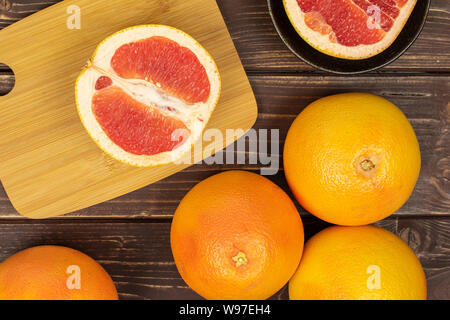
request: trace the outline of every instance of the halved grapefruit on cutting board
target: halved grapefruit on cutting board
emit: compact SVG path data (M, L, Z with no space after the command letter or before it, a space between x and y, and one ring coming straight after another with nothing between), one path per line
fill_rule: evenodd
M389 47L399 35L416 5L417 0L283 0L288 17L299 35L314 48L331 56L347 59L364 59L377 55Z
M101 43L78 78L76 84L76 103L81 120L88 133L101 149L120 162L139 167L151 167L175 162L192 149L192 145L199 139L211 116L220 97L221 83L218 68L209 53L194 39L185 33L175 28L161 25L143 25L128 28L112 35Z

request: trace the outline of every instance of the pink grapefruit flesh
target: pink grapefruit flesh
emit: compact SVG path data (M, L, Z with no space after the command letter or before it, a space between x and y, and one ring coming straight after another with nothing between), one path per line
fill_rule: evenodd
M100 76L102 77L99 77L96 83L95 88L96 90L100 90L105 88L111 86L113 82L112 81L109 77L105 76Z
M112 68L121 77L127 79L143 79L158 85L165 91L184 100L189 103L206 102L210 93L210 83L204 67L192 51L167 38L156 36L151 38L126 44L120 47L114 55L111 61Z
M183 139L187 138L188 129L183 122L172 117L165 115L157 109L149 107L135 100L121 89L117 87L108 87L94 94L92 108L97 120L110 139L116 144L126 151L136 155L153 155L164 152L171 151L177 146L183 143ZM182 130L183 134L178 134L176 130Z

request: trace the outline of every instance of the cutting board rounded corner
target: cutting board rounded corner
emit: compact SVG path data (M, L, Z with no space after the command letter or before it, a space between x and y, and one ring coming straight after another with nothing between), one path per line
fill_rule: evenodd
M21 215L34 219L46 218L66 214L101 203L141 188L178 172L189 165L183 167L172 165L144 170L125 168L110 168L97 158L92 143L88 143L75 106L73 77L63 75L78 75L100 41L112 34L129 26L152 23L175 26L191 35L206 47L218 65L222 80L222 96L215 110L216 116L210 126L224 131L229 128L248 130L253 127L258 115L257 103L251 86L218 6L215 0L175 0L166 2L141 0L130 1L114 0L65 0L32 15L0 31L1 45L0 62L9 64L16 73L16 84L12 92L0 99L0 136L2 140L0 147L0 176L13 206ZM81 9L81 30L67 30L67 6L76 5Z

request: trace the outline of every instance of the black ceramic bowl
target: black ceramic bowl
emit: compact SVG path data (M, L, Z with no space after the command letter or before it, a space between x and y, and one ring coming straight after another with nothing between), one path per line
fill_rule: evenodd
M372 71L385 66L394 61L404 53L413 43L419 35L425 23L431 0L419 0L403 29L395 41L384 51L370 58L359 60L350 60L337 58L324 54L312 47L300 37L292 25L286 13L282 0L268 0L269 11L274 25L279 35L288 48L298 57L302 60L311 65L322 70L339 74L357 74Z

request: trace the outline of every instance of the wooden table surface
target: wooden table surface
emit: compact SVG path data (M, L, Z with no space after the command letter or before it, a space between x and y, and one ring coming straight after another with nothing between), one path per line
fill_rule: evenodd
M335 93L355 91L369 92L388 98L403 110L415 129L422 150L422 170L416 189L407 204L393 215L377 224L399 235L415 251L425 270L428 281L428 295L430 299L450 299L450 53L450 2L446 0L433 0L427 23L419 39L400 59L379 71L357 76L337 76L316 70L297 59L281 42L271 22L265 0L217 0L253 87L259 106L259 116L254 128L279 128L282 144L288 128L299 112L308 104L318 98ZM194 166L164 180L132 193L78 212L47 220L30 220L22 217L14 210L2 188L0 188L0 261L20 250L33 246L45 244L64 245L83 251L101 263L114 279L121 299L196 299L200 297L186 286L178 273L171 254L169 240L171 218L180 200L196 183L220 171L238 168L258 172L258 166L219 165L209 166L204 164ZM52 0L0 0L0 29L59 1ZM307 239L328 225L298 207L303 219ZM0 66L0 94L6 94L14 84L14 74L5 66ZM269 178L289 192L281 169L278 174ZM277 299L288 298L285 288L272 298Z

